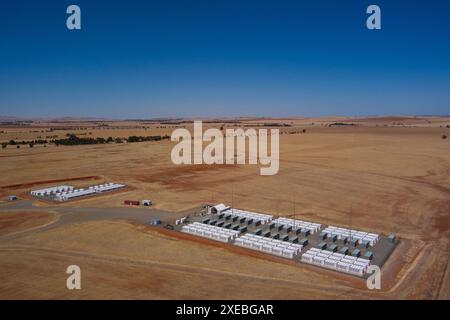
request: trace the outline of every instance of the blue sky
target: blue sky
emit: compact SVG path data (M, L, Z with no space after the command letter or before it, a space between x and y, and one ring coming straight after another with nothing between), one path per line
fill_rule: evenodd
M264 1L228 0L150 1L112 0L34 1L8 0L1 3L0 12L0 115L43 117L72 116L126 118L221 116L294 116L420 114L450 114L450 1L370 1L358 0ZM69 31L66 27L66 7L71 4L80 5L82 13L82 31ZM371 4L380 5L382 12L382 30L371 31L366 28L366 7Z

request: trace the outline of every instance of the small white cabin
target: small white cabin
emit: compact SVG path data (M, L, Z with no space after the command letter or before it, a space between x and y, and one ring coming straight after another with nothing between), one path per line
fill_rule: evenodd
M150 200L142 200L142 205L145 206L152 206L152 201Z

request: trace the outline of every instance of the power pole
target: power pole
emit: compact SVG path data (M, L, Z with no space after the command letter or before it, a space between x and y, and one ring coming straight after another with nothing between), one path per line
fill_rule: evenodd
M277 199L276 204L276 214L278 218L279 216L279 202Z
M294 225L295 229L297 227L296 224L296 217L295 202L294 195L292 194L293 207L294 219Z
M234 195L233 184L231 184L231 190L232 202L231 200L232 204L232 214L234 214Z
M351 232L352 228L352 208L350 208L349 215L349 229L350 231L349 230L350 239L348 240L352 241L352 230Z

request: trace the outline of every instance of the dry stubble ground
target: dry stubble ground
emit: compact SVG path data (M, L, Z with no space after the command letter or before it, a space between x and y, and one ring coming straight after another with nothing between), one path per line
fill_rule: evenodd
M281 215L295 215L302 219L346 226L349 221L348 211L352 211L352 223L355 228L382 233L395 232L404 240L383 269L383 292L370 292L364 289L364 284L353 278L305 266L296 266L246 255L207 244L170 237L121 222L92 222L36 233L1 242L0 264L6 280L0 286L0 297L5 298L277 298L405 298L448 299L449 285L450 193L450 141L441 138L442 129L423 127L410 128L366 127L327 128L314 126L308 128L306 134L281 135L280 172L275 176L261 177L256 166L175 166L170 163L170 151L173 144L166 142L97 146L64 147L28 150L2 150L0 162L4 175L2 185L85 176L98 176L103 180L123 182L133 187L124 192L65 204L63 206L120 206L125 198L152 198L158 208L177 211L195 207L204 202L232 202L238 207ZM85 286L79 293L65 290L65 267L76 262L83 266ZM12 192L25 195L27 188L1 189L2 196Z

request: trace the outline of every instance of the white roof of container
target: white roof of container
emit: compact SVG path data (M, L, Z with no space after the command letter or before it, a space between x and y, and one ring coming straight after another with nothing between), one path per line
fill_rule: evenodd
M219 212L225 211L225 210L230 208L223 204L219 204L213 207Z
M45 192L56 191L58 189L70 188L72 186L64 185L58 185L60 186L56 186L42 189L34 190L30 191L33 193L41 193Z

